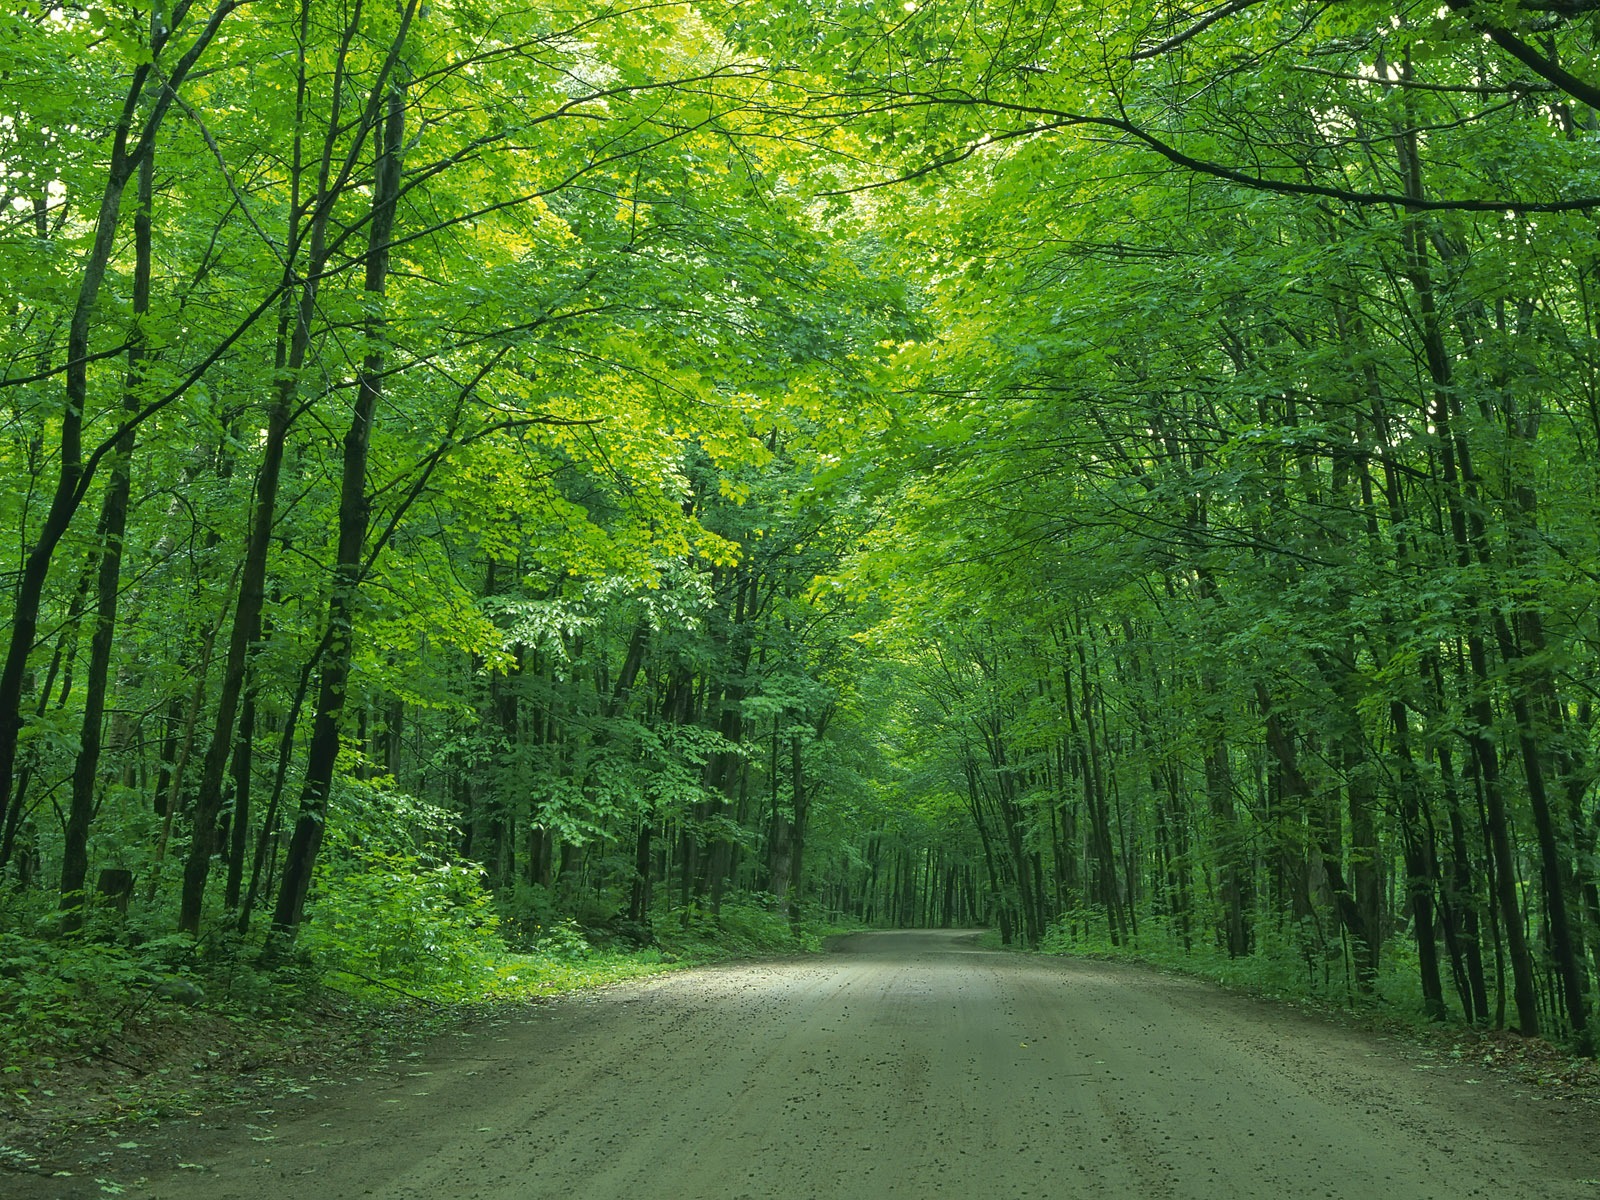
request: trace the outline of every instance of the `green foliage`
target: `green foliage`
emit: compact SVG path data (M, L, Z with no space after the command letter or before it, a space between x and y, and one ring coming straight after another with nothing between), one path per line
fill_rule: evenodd
M536 954L544 958L580 962L590 957L593 952L593 948L573 918L561 918L548 925L534 929L533 947Z
M58 1056L114 1038L129 1014L149 999L145 969L127 950L79 935L60 938L43 938L13 929L0 929L0 1049L0 1058L17 1070L25 1061L52 1065Z
M449 859L449 845L455 834L455 818L449 810L436 803L397 788L390 777L365 778L349 775L340 778L330 805L335 818L330 823L328 846L330 856L370 854L414 855L426 860Z
M657 948L634 952L602 951L580 957L510 954L497 963L494 980L485 998L497 1002L515 1001L607 985L658 974L681 965L676 956Z
M1309 924L1260 928L1251 954L1231 957L1213 942L1195 942L1186 948L1173 930L1164 927L1156 914L1140 914L1141 936L1136 942L1116 944L1107 936L1105 914L1079 909L1054 921L1038 949L1053 956L1103 958L1144 963L1266 996L1343 1008L1373 1010L1419 1022L1427 1018L1418 984L1415 950L1395 941L1388 944L1372 994L1363 993L1356 985L1348 944L1327 945Z
M521 951L531 950L545 928L556 925L564 919L561 915L558 898L551 890L538 884L519 881L510 888L500 890L494 897L502 935L511 948Z
M316 898L302 942L303 949L326 974L332 984L369 997L382 992L413 994L444 1000L465 1000L481 997L492 988L496 964L504 949L497 933L497 919L477 868L456 864L428 864L414 856L378 850L329 861L318 878Z
M1505 4L1398 13L1378 3L1221 5L1200 19L1171 6L989 3L948 6L757 0L658 10L432 7L403 35L394 15L306 0L304 39L281 6L230 5L212 43L161 40L130 9L0 17L0 169L7 201L0 515L12 629L0 729L16 730L16 770L0 781L0 862L21 885L104 864L136 872L142 897L119 930L140 970L224 970L229 1004L269 1006L275 977L245 969L251 924L321 855L305 948L324 972L365 993L467 998L508 991L502 934L540 986L634 968L602 946L653 932L687 957L793 948L795 911L903 923L994 920L1008 939L1060 944L1062 922L1125 947L1154 921L1190 945L1231 944L1226 970L1403 998L1405 910L1438 909L1544 944L1505 950L1523 993L1540 967L1562 971L1569 1026L1589 1003L1595 862L1592 591L1600 566L1594 211L1593 22ZM114 996L70 941L37 940L16 924L7 953L62 978L27 991L30 1029ZM405 135L393 244L370 245L383 134L372 120L392 95ZM112 448L127 417L138 426L126 533L110 539ZM159 183L135 237L138 183L111 144L125 113ZM121 606L98 681L89 671L110 544ZM1484 39L1483 21L1502 21L1573 75ZM84 717L104 705L103 749Z
M176 995L185 999L212 991L211 963L201 958L193 941L152 922L148 913L137 910L130 919L108 911L92 911L82 929L63 934L60 913L44 903L48 896L0 891L0 1059L12 1069L45 1066L112 1043L132 1022L146 1018Z
M658 936L662 945L683 959L698 962L784 953L815 952L821 949L821 932L809 924L798 925L771 907L770 898L753 895L738 903L724 903L719 911L713 912L698 908L663 914Z

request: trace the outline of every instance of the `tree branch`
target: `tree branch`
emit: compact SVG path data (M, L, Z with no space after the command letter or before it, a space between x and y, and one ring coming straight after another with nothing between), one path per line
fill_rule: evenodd
M1154 46L1134 52L1130 57L1131 61L1140 61L1158 57L1178 47L1197 36L1213 24L1256 5L1261 0L1229 0L1231 1L1199 18L1185 29Z
M1367 192L1302 181L1266 178L1188 154L1128 119L1067 112L976 97L923 95L905 97L901 107L949 106L992 109L1014 114L1038 116L1045 119L1014 129L989 134L915 169L887 179L823 192L824 196L844 196L897 185L937 172L971 157L987 145L1068 128L1085 127L1109 129L1127 135L1179 167L1261 191L1286 195L1315 196L1360 206L1385 205L1416 211L1500 212L1521 214L1584 211L1600 207L1600 196L1586 196L1554 201L1527 201L1500 198L1478 199L1429 199L1388 192Z
M1463 17L1477 30L1486 36L1505 52L1572 97L1592 107L1600 109L1600 88L1573 75L1552 59L1540 53L1507 29L1473 16L1474 3L1470 0L1446 0L1448 7ZM1567 16L1600 8L1598 0L1575 0L1570 4L1546 6L1550 10Z

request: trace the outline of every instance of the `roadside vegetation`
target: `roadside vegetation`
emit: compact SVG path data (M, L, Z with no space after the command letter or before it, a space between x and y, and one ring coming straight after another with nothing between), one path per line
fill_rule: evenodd
M0 1169L31 1170L45 1148L69 1146L96 1128L134 1126L229 1103L289 1096L402 1059L443 1030L514 1017L524 1006L557 995L729 960L816 953L839 926L785 917L758 903L729 904L720 915L665 913L662 934L643 947L611 930L584 930L569 916L545 926L502 919L476 881L451 880L448 891L427 892L439 880L388 879L389 910L363 912L360 927L330 920L287 961L260 963L261 946L233 937L213 944L168 934L145 937L134 926L88 926L65 938L50 930L54 912L31 914L46 935L0 934L0 977L6 979L0 1037ZM26 914L10 911L8 922L25 927Z

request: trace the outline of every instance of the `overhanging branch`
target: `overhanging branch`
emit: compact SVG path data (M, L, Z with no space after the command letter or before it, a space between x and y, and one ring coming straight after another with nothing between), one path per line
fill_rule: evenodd
M1361 191L1312 182L1269 178L1191 155L1129 119L1069 112L969 96L907 95L896 107L971 107L1040 118L1017 128L991 133L909 171L881 180L823 192L827 196L849 195L907 183L965 161L990 145L1069 128L1096 128L1114 130L1147 147L1176 166L1259 191L1285 195L1320 197L1358 206L1391 206L1413 211L1498 212L1520 214L1579 212L1600 208L1600 196L1583 196L1546 201L1499 198L1421 198L1393 192Z

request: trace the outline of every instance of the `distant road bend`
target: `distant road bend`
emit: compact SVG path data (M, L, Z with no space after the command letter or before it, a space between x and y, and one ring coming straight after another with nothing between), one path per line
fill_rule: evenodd
M1244 1198L1591 1200L1600 1195L1595 1113L1308 1015L1136 967L1046 959L982 949L974 933L928 931L856 935L824 957L689 971L556 1001L443 1040L420 1057L272 1115L239 1116L228 1128L198 1130L163 1167L153 1160L123 1194L174 1200L344 1200L532 1200L536 1198L1013 1197L1229 1200Z

